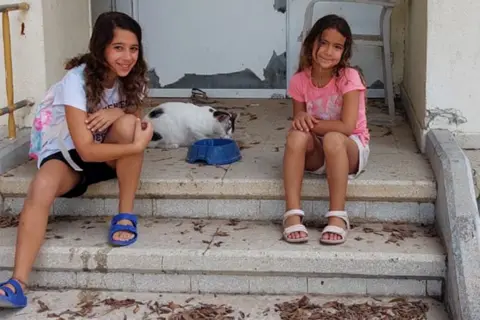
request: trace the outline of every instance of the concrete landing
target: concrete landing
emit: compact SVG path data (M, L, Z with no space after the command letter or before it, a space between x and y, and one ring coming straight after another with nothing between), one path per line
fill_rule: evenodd
M348 242L339 246L325 246L319 244L320 231L314 227L309 227L310 243L301 245L289 244L281 240L281 228L277 224L218 220L185 220L139 219L139 239L134 245L124 248L113 248L106 244L108 218L99 218L73 219L57 218L49 226L45 242L35 264L36 273L31 277L32 285L51 289L56 288L165 292L263 294L285 294L302 293L325 294L441 296L445 267L445 254L441 244L431 227L390 224L370 224L358 225L349 233ZM9 270L13 265L16 228L0 228L0 271L0 278L9 276Z
M308 301L300 296L259 296L229 295L200 295L166 294L161 295L149 293L112 292L69 291L35 291L30 294L31 302L25 309L18 311L0 311L0 318L7 320L40 320L68 318L72 317L86 319L110 320L139 319L149 320L158 319L248 319L262 320L304 319L308 316L325 316L316 319L327 319L323 317L340 316L344 320L371 319L384 315L397 319L401 319L408 315L410 319L443 320L449 320L442 304L435 300L426 298L422 299L363 298L325 296L308 296ZM304 302L303 308L298 308L300 300Z
M285 136L291 121L291 108L289 100L256 100L241 99L217 101L213 107L225 107L240 114L235 137L242 150L243 159L237 163L220 167L213 167L196 164L192 166L184 161L188 151L184 148L168 151L160 150L147 150L138 197L151 198L216 199L220 198L237 199L283 199L282 164ZM436 196L435 182L429 164L418 151L412 134L406 122L391 128L375 125L375 116L382 112L372 104L369 108L370 129L372 137L370 161L365 172L356 180L350 182L348 190L349 200L370 201L433 202ZM21 197L26 194L28 186L36 169L34 163L30 162L6 173L0 177L0 193L9 197ZM303 191L304 198L320 200L329 197L325 178L307 174L304 182ZM99 184L91 188L86 196L96 198L112 198L117 196L118 190L116 182L112 181Z

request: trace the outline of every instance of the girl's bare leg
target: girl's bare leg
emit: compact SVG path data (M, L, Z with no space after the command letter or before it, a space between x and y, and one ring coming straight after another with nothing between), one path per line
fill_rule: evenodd
M320 140L311 133L304 132L296 130L290 130L287 136L284 158L283 168L284 176L284 187L286 202L286 207L287 211L293 209L301 209L301 191L305 168L312 171L318 170L323 165L324 161L322 146ZM301 223L300 216L290 216L285 223L285 227ZM295 232L287 236L292 239L298 239L306 236L305 232Z
M116 169L119 187L119 213L133 213L135 194L137 189L142 168L144 153L142 152L137 154L121 158L115 161L107 162L110 166ZM114 122L110 128L107 136L104 142L124 144L131 143L134 139L134 135L136 123L136 117L133 115L124 115ZM113 235L113 239L123 241L129 240L135 236L128 232L118 232ZM132 225L131 221L127 220L120 220L117 224L126 225Z
M325 157L327 180L329 188L330 206L330 211L345 211L346 197L349 173L353 173L358 170L359 160L359 152L357 144L351 139L339 132L330 132L325 135L323 139L323 149ZM346 228L345 222L341 218L335 217L330 217L327 224ZM322 238L326 240L340 240L342 236L331 233L325 233Z
M53 159L48 161L39 169L29 187L27 197L20 215L19 225L17 231L17 238L13 278L19 280L23 287L27 282L35 260L37 256L41 246L44 242L49 212L56 197L60 196L69 191L79 182L79 175L67 165L61 161ZM11 286L7 285L14 293L15 289ZM4 291L0 289L0 295L5 295Z

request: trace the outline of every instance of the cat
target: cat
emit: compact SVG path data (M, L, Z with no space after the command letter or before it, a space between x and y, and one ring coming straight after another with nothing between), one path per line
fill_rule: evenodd
M224 138L231 139L235 129L235 123L238 118L236 113L217 110L210 106L198 106L192 103L176 102L166 102L155 107L144 117L144 121L150 121L154 131L151 142L149 144L149 148L156 148L173 149L181 147L188 147L198 140L209 138Z

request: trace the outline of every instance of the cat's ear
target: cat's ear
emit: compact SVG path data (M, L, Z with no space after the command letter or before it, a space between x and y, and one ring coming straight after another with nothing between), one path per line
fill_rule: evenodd
M238 121L239 115L237 113L233 112L231 114L231 119L233 122Z
M216 111L213 113L213 117L215 117L219 122L223 122L229 119L230 119L231 115L229 113L222 111Z
M148 115L148 117L152 119L160 117L160 116L165 113L164 112L163 108L158 107L158 108L152 110Z

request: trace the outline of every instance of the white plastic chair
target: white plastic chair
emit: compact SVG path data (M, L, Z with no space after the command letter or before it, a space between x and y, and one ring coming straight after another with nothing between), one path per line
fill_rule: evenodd
M313 25L313 19L314 7L317 2L344 2L370 4L383 7L380 18L380 35L371 35L353 34L353 42L358 45L370 45L382 47L383 55L383 66L385 98L385 102L388 106L388 110L391 120L393 121L395 117L395 109L393 83L393 74L391 58L391 44L390 40L391 24L391 16L393 8L396 4L396 0L312 0L307 6L305 13L304 24L301 37L300 38L303 43L309 31Z

